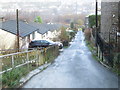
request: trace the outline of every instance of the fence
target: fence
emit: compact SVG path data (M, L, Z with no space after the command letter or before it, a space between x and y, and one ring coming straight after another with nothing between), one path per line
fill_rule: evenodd
M99 33L97 35L97 43L100 48L100 50L102 53L102 61L104 56L104 59L105 57L106 62L110 64L111 66L113 64L113 60L114 56L113 53L114 49L112 45L113 44L107 43L101 38L101 37Z
M16 49L7 49L3 50L0 50L0 56L13 53L17 53L18 51L21 52L28 51L28 49L18 49L20 50Z
M51 47L46 48L39 50L38 49L27 51L20 52L4 55L0 56L0 60L2 68L2 72L1 70L0 74L2 74L6 72L10 71L15 68L21 67L27 65L29 67L30 64L39 66L45 63L50 62L56 58L56 55L57 57L59 53L57 52L59 51L57 46L53 46Z

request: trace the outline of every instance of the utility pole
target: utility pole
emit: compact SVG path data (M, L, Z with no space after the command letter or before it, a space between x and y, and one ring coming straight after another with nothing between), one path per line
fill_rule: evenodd
M77 27L77 23L78 18L77 14L78 16L77 11L77 0L75 2L75 10L74 23L76 29Z
M76 1L76 16L77 14L77 7L78 9L77 5L78 7L77 0Z
M98 1L96 0L96 7L95 11L96 19L96 26L95 39L95 44L97 47L97 41L98 29Z
M16 19L17 31L17 50L19 53L19 26L18 13L18 8L16 11Z

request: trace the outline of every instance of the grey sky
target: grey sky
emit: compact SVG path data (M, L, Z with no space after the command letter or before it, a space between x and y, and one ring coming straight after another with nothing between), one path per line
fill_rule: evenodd
M95 0L3 0L0 2L54 2L58 1L65 2L70 2L71 3L75 1L80 2L95 2ZM102 0L97 0L100 1Z

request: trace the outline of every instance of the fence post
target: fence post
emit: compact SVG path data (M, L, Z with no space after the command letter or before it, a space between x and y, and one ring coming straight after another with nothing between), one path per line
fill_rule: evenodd
M14 68L14 55L12 55L12 68Z
M27 53L27 59L26 57L27 61L29 61L28 51Z
M46 57L47 59L46 54L46 48L42 49L44 50L44 65L46 62Z
M0 73L3 71L2 70L2 58L0 58ZM2 90L2 80L1 81L0 79L0 90ZM2 74L1 73L0 76L1 79L2 79Z
M36 50L36 61L35 59L37 67L39 64L38 60L39 62L38 54L38 50Z
M41 54L39 49L37 55L38 53L38 66L40 66L40 54Z
M99 59L99 49L97 44L97 55Z
M27 51L27 58L26 56L27 61L28 71L30 69L29 66L29 56Z
M103 50L102 52L102 62L103 60Z

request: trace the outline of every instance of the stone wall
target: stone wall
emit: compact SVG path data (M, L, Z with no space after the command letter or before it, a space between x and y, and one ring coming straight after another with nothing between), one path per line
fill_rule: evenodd
M102 2L101 5L101 34L103 38L106 42L109 42L109 32L111 32L113 27L115 27L111 24L118 23L118 2Z

